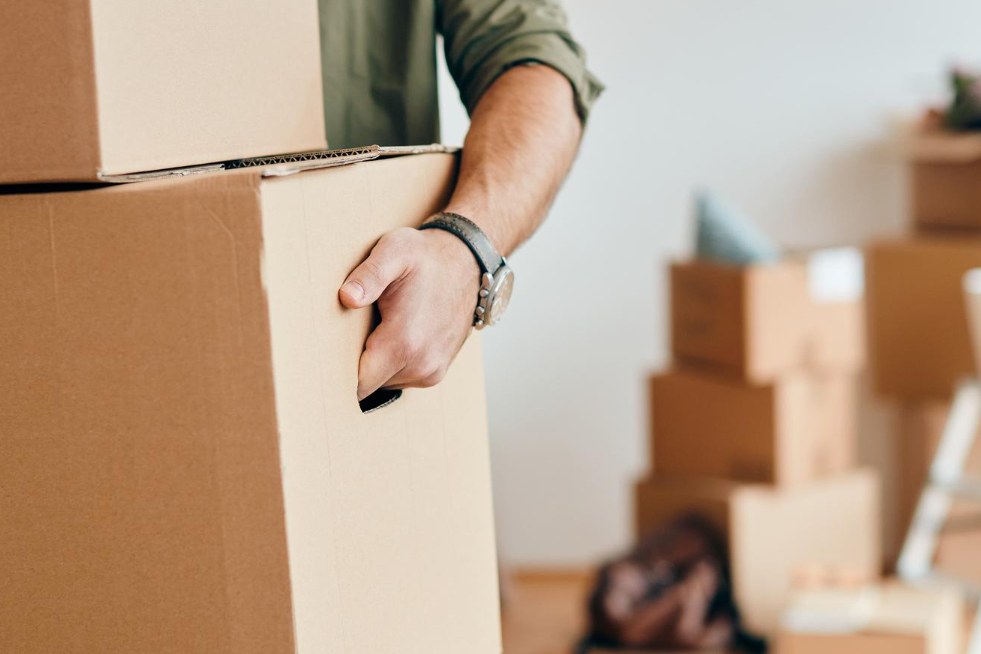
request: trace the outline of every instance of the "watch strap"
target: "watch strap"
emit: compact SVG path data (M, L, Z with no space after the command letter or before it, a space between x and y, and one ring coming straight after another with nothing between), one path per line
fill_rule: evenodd
M503 257L499 254L485 233L474 223L462 215L450 212L443 212L436 214L420 227L421 230L430 229L440 229L452 233L465 243L474 255L483 273L489 273L493 275L505 262Z

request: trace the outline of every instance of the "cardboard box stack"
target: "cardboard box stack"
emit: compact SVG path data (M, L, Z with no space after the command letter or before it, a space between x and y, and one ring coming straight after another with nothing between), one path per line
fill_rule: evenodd
M876 395L894 404L897 418L896 432L900 505L897 520L903 535L909 524L944 422L946 408L958 382L976 371L964 297L963 277L968 270L981 266L981 204L977 202L981 179L981 135L954 135L923 124L909 139L907 147L911 228L906 235L871 242L866 253L868 336L871 378Z
M370 412L355 399L358 360L371 322L370 311L345 311L336 300L339 285L383 232L418 223L444 204L455 180L456 158L450 154L423 154L328 168L307 164L227 170L197 169L159 179L144 171L324 146L316 0L276 3L235 0L135 2L6 2L0 22L0 180L10 183L150 177L137 183L67 190L62 186L0 187L0 587L0 651L27 654L82 652L282 653L349 652L440 654L500 652L497 584L480 342L468 341L442 385L376 397Z
M712 520L727 537L735 596L749 630L772 636L795 575L802 567L817 565L848 570L859 576L877 576L881 568L879 479L872 471L857 469L857 377L864 364L862 304L853 292L846 298L829 293L820 278L822 254L770 264L735 266L696 260L673 265L670 270L672 367L650 379L652 475L636 484L636 529L640 537L685 512L695 511Z

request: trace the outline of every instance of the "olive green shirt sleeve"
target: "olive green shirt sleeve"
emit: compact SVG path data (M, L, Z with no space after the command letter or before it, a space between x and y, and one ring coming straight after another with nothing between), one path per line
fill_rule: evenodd
M573 87L577 113L584 124L595 100L603 90L603 85L586 69L584 49L572 38L564 10L556 0L437 0L437 28L443 35L446 60L467 111L472 112L480 98L498 76L511 67L522 63L535 62L549 66L564 75Z

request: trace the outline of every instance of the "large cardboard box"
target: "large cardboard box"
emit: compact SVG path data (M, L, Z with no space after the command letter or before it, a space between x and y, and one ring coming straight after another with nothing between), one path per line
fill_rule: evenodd
M671 337L673 354L680 361L708 365L757 383L772 381L788 371L804 367L832 372L856 372L864 366L863 311L859 301L821 302L811 296L807 265L798 259L768 265L734 266L702 261L678 263L671 266Z
M934 129L917 131L908 144L910 167L910 204L913 223L918 227L929 230L944 229L981 229L981 138L976 134L965 133L957 134Z
M712 476L750 482L785 484L802 483L848 470L855 465L857 453L858 393L856 377L844 375L827 376L800 371L786 374L779 381L769 384L755 385L697 370L681 368L651 377L650 383L652 468L658 473Z
M872 471L860 470L794 489L783 489L715 480L658 476L639 482L635 488L635 525L638 534L646 534L681 514L696 511L714 523L727 538L735 597L749 630L764 634L773 634L796 575L809 566L825 566L841 569L860 576L876 576L881 568L879 513L879 479Z
M795 592L784 614L782 627L776 643L776 654L963 654L964 614L963 600L955 590L914 588L892 580L878 586L852 589L809 589Z
M265 179L256 169L74 192L0 196L0 468L0 651L22 654L155 652L444 654L500 652L498 596L481 357L475 338L464 347L443 383L429 390L408 390L391 404L364 415L355 397L358 363L371 320L370 311L345 311L336 299L339 286L380 235L396 227L417 224L446 201L455 175L454 156L427 154Z
M981 237L917 236L880 241L869 246L866 253L868 338L873 385L878 394L907 400L950 399L959 379L974 373L974 356L967 324L962 278L967 270L981 265Z
M263 155L325 149L317 0L266 2L259 0L156 0L147 3L124 0L3 0L0 9L0 184L59 181L95 181L108 176Z

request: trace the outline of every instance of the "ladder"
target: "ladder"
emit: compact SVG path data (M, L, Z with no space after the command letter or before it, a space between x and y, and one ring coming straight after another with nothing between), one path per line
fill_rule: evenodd
M954 501L975 503L981 511L981 478L969 476L966 465L981 425L981 379L969 378L958 384L942 435L897 564L897 571L900 577L911 583L934 581L958 585L977 601L981 596L981 585L935 569L934 562L941 532L954 526L950 514ZM981 370L981 282L981 269L973 269L964 276L964 289L975 352ZM981 609L976 614L967 654L981 654Z
M934 569L934 560L941 532L949 525L949 513L955 500L976 502L981 510L981 478L973 478L967 475L965 466L981 424L981 380L969 379L959 384L924 488L922 492L897 565L898 575L912 584L933 581L956 584L976 599L981 597L981 588L978 584ZM967 654L981 654L981 611L978 611Z

